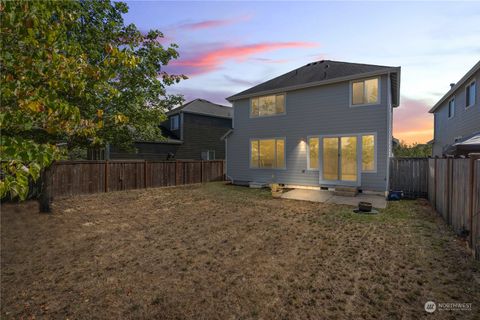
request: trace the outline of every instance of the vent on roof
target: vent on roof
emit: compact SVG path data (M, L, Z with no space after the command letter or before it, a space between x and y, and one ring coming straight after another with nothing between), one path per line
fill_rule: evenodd
M450 87L453 88L455 85L455 83L450 83Z
M318 63L322 64L326 61L322 60Z
M323 67L326 69L327 69L331 66L328 64L327 64Z

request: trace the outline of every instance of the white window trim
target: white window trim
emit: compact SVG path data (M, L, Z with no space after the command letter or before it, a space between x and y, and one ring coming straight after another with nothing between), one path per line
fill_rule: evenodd
M209 150L203 150L202 153L204 153L205 151L206 155L206 161L213 160L215 160L216 154L215 150L207 149ZM210 155L209 157L210 152L213 152L214 158L215 159L210 159Z
M450 119L454 118L455 114L456 101L456 97L455 95L450 99L448 100L447 109L447 118ZM455 102L453 104L453 111L451 116L449 116L450 108L450 103L451 101Z
M270 137L266 138L250 138L248 147L249 153L248 151L249 156L248 160L249 164L249 169L260 170L286 170L287 165L286 164L286 137ZM252 141L271 140L280 140L281 138L284 142L284 167L266 168L256 167L252 167L251 162L252 157L251 156L251 147ZM276 141L275 143L275 161L276 159Z
M170 130L179 130L180 126L180 119L179 115L174 115L170 117ZM173 128L174 118L178 119L177 120L177 127L175 129Z
M207 156L208 160L215 160L216 158L216 154L215 150L207 150ZM213 159L210 159L210 152L213 152Z
M377 173L377 165L378 161L377 160L377 156L378 152L377 151L378 145L377 132L373 132L369 133L364 133L360 135L360 139L362 139L363 136L373 135L374 137L374 169L372 170L363 170L363 140L361 141L362 163L361 173ZM390 142L391 144L391 139Z
M282 116L286 115L287 105L287 93L285 92L283 93L277 93L259 96L251 97L249 100L249 111L248 109L250 119L263 118L274 117L278 116ZM280 95L284 95L284 112L282 113L278 113L270 115L264 115L252 116L252 111L251 113L252 107L252 103L253 99L256 99L268 96L273 96L271 95L275 96Z
M339 134L331 134L319 135L320 139L319 144L319 148L323 149L323 138L334 137L344 137L349 136L347 137L357 136L357 152L362 152L362 145L360 137L365 134L366 135L371 133L351 133L349 134L341 133ZM351 185L355 182L352 181L330 180L325 180L323 176L323 157L319 157L319 169L322 168L322 170L319 170L319 181L321 185ZM356 185L361 186L362 177L362 173L361 169L362 165L362 161L361 157L357 157L357 178Z
M378 138L377 132L364 132L360 133L338 134L316 135L311 135L307 136L307 171L320 171L320 167L324 161L320 157L324 154L320 151L320 147L323 147L323 143L320 139L328 137L356 136L360 146L359 151L362 156L363 156L363 145L362 136L373 135L374 137L374 170L363 170L363 157L360 157L361 158L360 163L360 173L363 174L363 173L367 174L374 173L372 174L378 173ZM319 162L318 169L310 169L310 153L308 141L311 138L319 138Z
M382 97L382 90L381 79L383 79L379 76L374 76L376 77L372 77L360 79L351 80L349 83L349 104L350 108L360 107L369 106L373 106L380 105L382 100L381 95ZM373 79L378 79L378 98L376 103L357 104L353 104L352 102L353 92L353 83L362 81L363 82L368 81L366 80L371 80ZM365 85L364 87L364 95L365 93Z
M317 166L317 168L313 168L311 167L310 156L310 148L309 141L311 138L315 138L319 139L319 143L318 147L320 148L320 137L317 135L313 135L311 136L307 136L306 145L307 143L306 149L307 147L307 170L310 171L319 171L319 165L320 161L318 161ZM318 150L318 155L320 158L320 150Z
M474 82L475 84L475 92L473 104L471 101L470 105L466 105L465 108L466 109L468 109L476 104L477 94L477 90L476 79L475 79L471 81L465 86L465 103L467 100L467 88L471 86Z

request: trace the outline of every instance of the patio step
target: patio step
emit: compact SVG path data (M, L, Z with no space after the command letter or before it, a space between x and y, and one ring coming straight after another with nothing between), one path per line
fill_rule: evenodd
M356 187L350 187L338 186L340 187L335 187L334 195L339 196L355 197L358 193L358 188Z

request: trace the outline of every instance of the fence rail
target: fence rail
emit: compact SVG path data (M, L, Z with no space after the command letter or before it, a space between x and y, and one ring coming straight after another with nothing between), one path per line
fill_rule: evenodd
M51 169L50 184L51 196L55 197L104 192L133 189L191 184L213 181L220 181L224 179L224 160L196 161L163 161L117 160L111 161L95 160L93 161L59 161L54 163Z
M428 199L432 206L447 224L451 225L455 232L460 235L466 237L476 259L480 260L480 160L478 154L471 154L470 158L433 158L429 159L415 158L392 158L390 164L390 189L403 191L407 198L423 197Z

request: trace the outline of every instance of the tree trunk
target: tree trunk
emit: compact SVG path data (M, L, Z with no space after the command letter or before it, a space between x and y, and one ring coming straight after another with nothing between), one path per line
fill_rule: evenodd
M41 189L40 194L38 199L39 203L39 209L40 213L51 213L51 204L52 198L51 191L52 166L50 166L42 171L41 178Z

